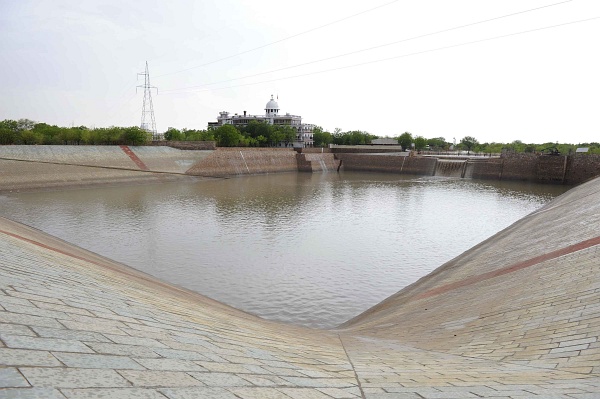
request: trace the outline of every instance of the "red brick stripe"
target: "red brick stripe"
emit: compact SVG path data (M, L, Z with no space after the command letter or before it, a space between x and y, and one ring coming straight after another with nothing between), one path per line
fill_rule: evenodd
M148 171L149 169L144 163L128 146L124 145L120 145L120 147L141 170Z
M434 296L486 280L533 266L545 261L556 258L594 246L600 244L600 236L588 240L535 257L500 269L474 276L458 281L444 285L438 287L422 293L414 297L414 299L422 299Z
M49 250L81 260L98 265L99 266L103 266L104 264L85 257L82 257L69 252L64 251L59 249L42 243L13 233L2 230L0 232L12 237L19 239Z

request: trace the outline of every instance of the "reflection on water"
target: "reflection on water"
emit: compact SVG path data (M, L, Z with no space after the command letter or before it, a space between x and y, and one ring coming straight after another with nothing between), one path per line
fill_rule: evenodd
M462 179L355 173L295 174L291 173L201 182L15 194L0 197L0 214L32 226L161 278L266 318L318 327L332 327L356 315L537 208L564 191L564 187L505 182L485 182Z

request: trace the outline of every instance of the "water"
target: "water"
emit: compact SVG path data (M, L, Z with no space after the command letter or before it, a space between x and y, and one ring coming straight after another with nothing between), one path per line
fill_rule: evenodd
M317 327L333 327L360 313L542 205L564 191L565 187L433 177L404 177L395 175L348 173L297 173L243 177L225 180L124 187L111 187L38 193L23 193L0 196L0 214L35 227L73 243L151 274L265 318Z

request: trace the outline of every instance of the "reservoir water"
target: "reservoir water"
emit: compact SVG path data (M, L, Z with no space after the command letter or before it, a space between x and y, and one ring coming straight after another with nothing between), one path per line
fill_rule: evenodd
M568 187L508 182L492 182L456 178L422 177L344 172L316 174L294 173L244 177L222 180L10 194L0 196L0 214L173 283L190 289L264 318L316 327L334 327L374 305L566 191Z

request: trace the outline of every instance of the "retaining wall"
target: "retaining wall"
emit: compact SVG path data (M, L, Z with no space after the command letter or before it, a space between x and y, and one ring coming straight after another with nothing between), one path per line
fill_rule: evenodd
M222 177L236 175L261 174L283 172L294 172L298 170L298 166L296 158L296 152L292 149L280 148L219 148L205 158L195 163L186 173L190 175L201 176Z
M355 171L381 172L388 173L396 173L426 175L434 175L436 166L437 159L424 157L412 157L392 155L383 155L353 154L346 153L342 154L336 154L336 157L342 161L342 170Z
M182 150L216 150L216 141L153 141L152 144L154 146L166 146Z

